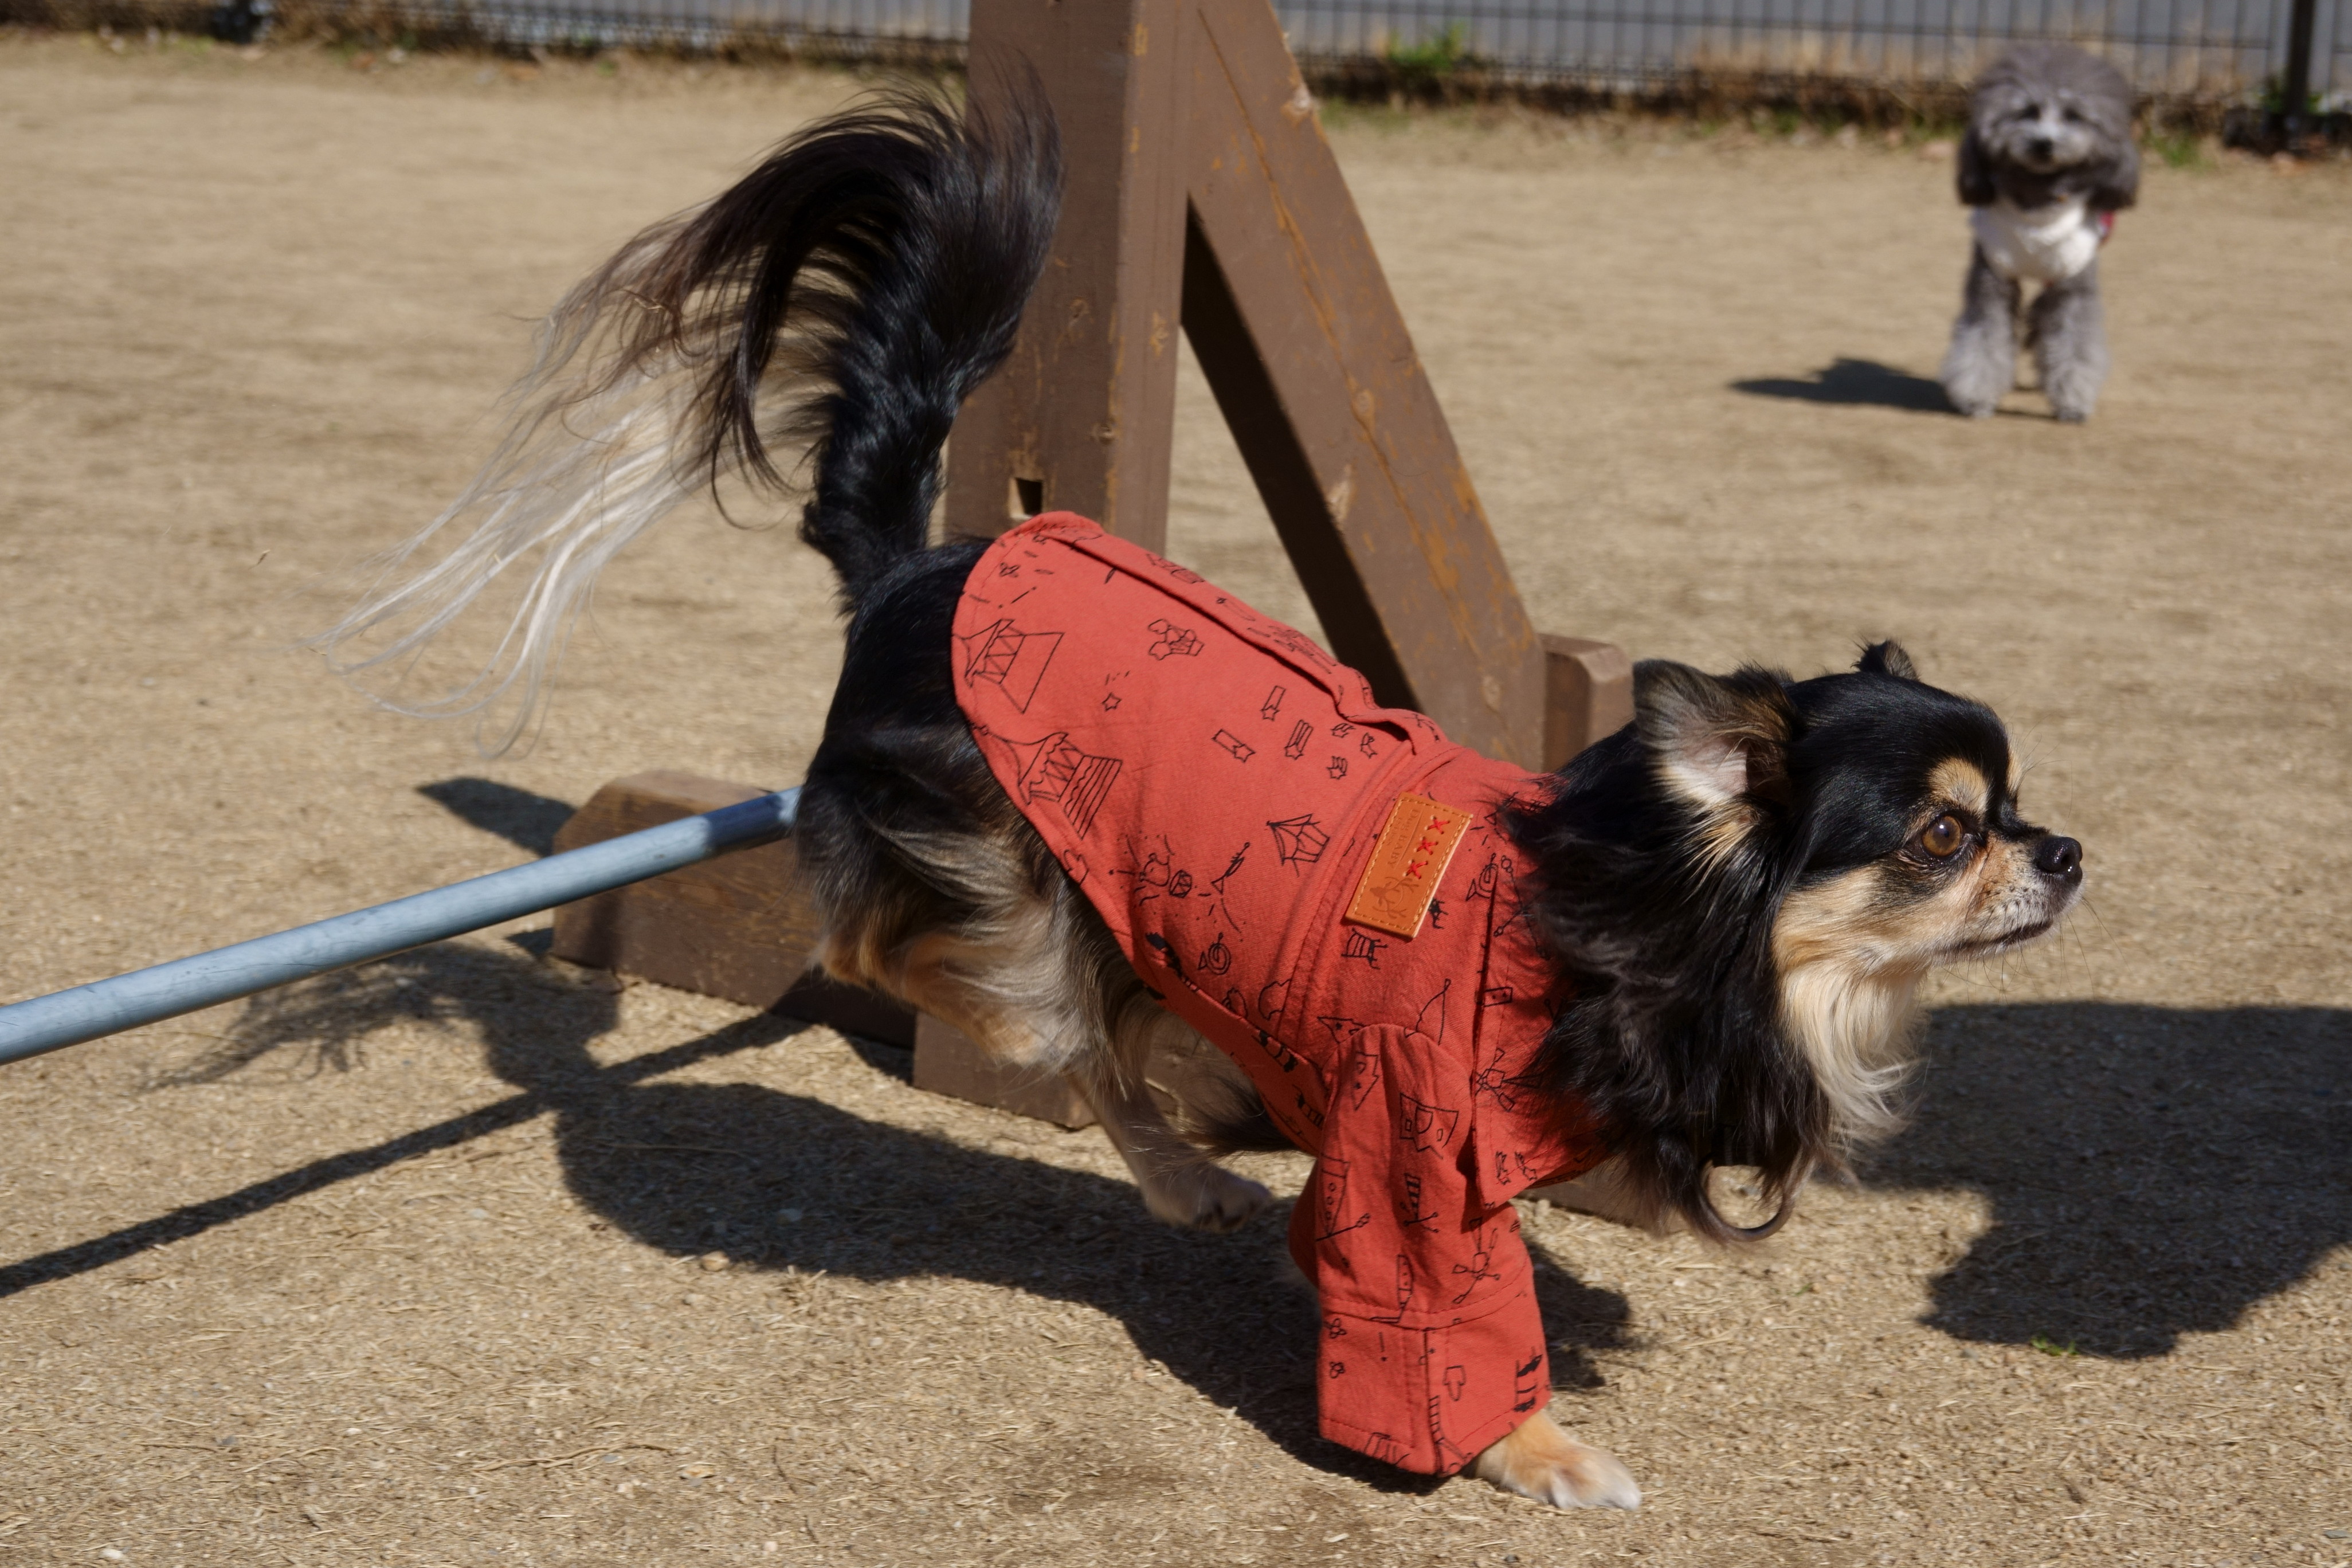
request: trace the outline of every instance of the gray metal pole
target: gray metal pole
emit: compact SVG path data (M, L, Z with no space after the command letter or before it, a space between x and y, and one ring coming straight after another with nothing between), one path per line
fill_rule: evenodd
M794 788L263 938L0 1007L0 1065L208 1007L303 978L389 956L790 835L801 790Z

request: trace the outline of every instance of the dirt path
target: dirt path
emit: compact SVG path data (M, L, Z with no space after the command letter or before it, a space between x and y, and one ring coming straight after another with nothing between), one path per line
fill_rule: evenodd
M1280 1215L1222 1241L1154 1227L1102 1143L914 1092L898 1054L653 986L605 990L498 934L0 1072L0 1563L2334 1563L2351 1559L2352 1038L2345 676L2352 646L2352 183L2340 169L2155 171L2106 261L2118 370L2095 422L2061 429L2026 395L1976 425L1926 406L1965 245L1943 166L1901 153L1350 120L1335 139L1538 624L1717 666L1751 656L1811 670L1893 632L1936 679L1993 701L2031 753L2030 805L2088 844L2095 908L2043 955L1940 990L1916 1127L1759 1253L1729 1257L1535 1208L1565 1421L1626 1458L1651 1498L1633 1516L1559 1517L1463 1481L1429 1488L1350 1462L1312 1437L1309 1308L1275 1280ZM328 614L290 592L404 535L461 481L537 311L628 232L702 193L852 85L839 79L635 67L525 73L453 58L378 66L9 39L0 61L0 996L28 995L516 861L603 779L655 764L787 783L806 759L837 654L824 579L788 537L682 516L615 572L536 751L485 765L460 731L378 714L281 642ZM1173 553L1281 616L1305 609L1196 378L1187 372ZM1268 1157L1253 1171L1295 1191L1302 1163Z

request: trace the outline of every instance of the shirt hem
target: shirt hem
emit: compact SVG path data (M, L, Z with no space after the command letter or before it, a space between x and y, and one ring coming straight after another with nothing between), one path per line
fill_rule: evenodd
M1467 1470L1486 1449L1547 1409L1551 1391L1546 1387L1529 1410L1506 1412L1465 1434L1456 1450L1463 1458L1449 1464L1413 1451L1396 1457L1394 1441L1389 1435L1328 1417L1318 1419L1319 1433L1328 1439L1414 1473L1449 1477Z

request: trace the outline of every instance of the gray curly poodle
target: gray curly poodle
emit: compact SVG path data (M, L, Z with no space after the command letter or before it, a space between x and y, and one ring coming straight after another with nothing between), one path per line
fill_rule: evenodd
M2038 43L2014 47L1986 69L1973 89L1969 128L1958 155L1958 195L1969 208L1975 243L1959 315L1938 378L1955 409L1972 417L1987 416L2015 383L2021 289L2026 281L2039 286L2024 324L2042 386L2058 420L2078 423L2090 416L2110 366L2098 283L2097 254L2113 226L2113 215L2136 201L2140 161L2131 133L2132 97L2127 82L2112 65L2070 45Z

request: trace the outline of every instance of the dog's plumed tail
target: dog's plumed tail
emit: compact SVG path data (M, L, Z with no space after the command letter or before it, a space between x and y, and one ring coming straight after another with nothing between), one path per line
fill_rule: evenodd
M532 721L573 620L604 565L625 545L698 489L734 479L777 494L790 488L774 447L804 442L813 476L801 536L833 563L852 605L892 562L924 546L941 483L940 455L961 403L1009 353L1024 306L1043 268L1058 212L1059 137L1033 83L992 111L906 92L818 123L782 144L750 175L709 203L644 231L569 294L541 326L536 365L510 394L508 431L489 463L448 510L380 565L373 589L318 642L345 673L407 672L434 637L510 570L522 578L511 620L485 669L445 691L386 705L431 717L482 713L486 748L507 749ZM432 542L469 521L471 533L436 560L425 559Z

